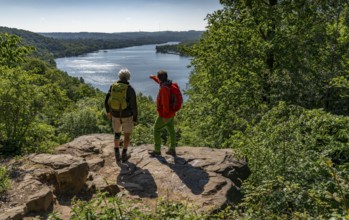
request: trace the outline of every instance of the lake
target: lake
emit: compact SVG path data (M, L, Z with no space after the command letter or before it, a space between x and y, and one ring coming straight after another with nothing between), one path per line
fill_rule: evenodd
M130 83L137 93L142 93L147 96L155 98L159 88L155 82L149 78L150 74L156 75L158 70L163 69L167 71L170 79L179 84L181 90L185 90L188 84L189 76L191 70L187 67L190 63L190 58L178 56L179 55L156 53L155 49L156 45L144 45L118 49L102 50L75 57L71 57L59 58L55 60L59 69L68 73L68 75L75 77L83 77L85 83L88 83L104 92L107 92L111 84L118 79L117 74L121 68L128 68L131 73Z

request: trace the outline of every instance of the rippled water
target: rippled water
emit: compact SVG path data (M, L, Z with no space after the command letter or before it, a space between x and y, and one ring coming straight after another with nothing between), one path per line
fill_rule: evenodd
M186 57L181 57L177 55L156 53L155 48L156 45L144 45L119 49L104 50L75 57L60 58L56 59L57 67L66 72L71 76L78 77L83 77L86 83L88 83L104 92L108 91L110 84L117 80L117 73L122 68L128 68L131 73L131 78L130 82L136 91L155 98L159 87L149 77L150 73L156 75L158 70L163 69L167 71L170 79L178 83L181 89L185 90L188 84L188 81L190 70L187 66L190 64L190 59Z

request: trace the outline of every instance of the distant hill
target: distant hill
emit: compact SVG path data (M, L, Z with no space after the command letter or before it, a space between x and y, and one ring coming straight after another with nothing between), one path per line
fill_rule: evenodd
M57 51L64 51L66 48L64 44L60 41L52 38L48 38L36 33L24 30L17 29L13 28L4 27L0 27L0 33L6 33L16 35L22 38L22 43L26 45L34 46L37 50L34 52L34 56L38 57L50 63L52 63Z
M12 28L4 27L0 27L0 33L4 33L13 34L21 37L22 38L24 43L27 44L34 46L38 49L46 50L50 51L60 49L64 49L64 47L61 43L60 41L40 35L40 34L24 30Z
M176 41L177 42L185 42L198 40L204 31L188 31L176 32L172 31L154 32L135 32L113 33L92 33L88 32L72 33L69 32L65 33L38 33L12 28L4 27L0 27L0 33L4 33L15 34L23 39L23 44L34 46L38 50L33 54L50 63L54 63L54 58L71 56L75 56L99 50L121 48L140 45L153 44L157 44Z
M67 32L59 33L38 33L46 37L51 37L57 39L88 39L111 40L135 40L133 39L142 40L149 40L158 41L158 40L167 42L172 41L176 41L183 42L196 40L200 38L203 32L204 31L183 31L179 32L171 31L163 31L159 32L133 32L111 33L105 33L87 32L71 33Z

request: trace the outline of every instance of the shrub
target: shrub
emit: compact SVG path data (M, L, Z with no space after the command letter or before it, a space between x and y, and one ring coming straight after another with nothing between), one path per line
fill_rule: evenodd
M72 110L64 114L63 115L60 121L61 125L59 128L59 132L63 133L72 138L87 134L98 133L105 132L107 129L104 120L102 113L103 104L102 98L86 98L79 101Z
M72 204L71 220L86 219L94 220L97 219L122 219L145 220L150 219L154 220L173 219L193 220L210 219L230 219L233 215L232 209L229 207L221 211L214 214L204 213L198 213L196 207L189 203L185 202L177 202L169 201L163 198L160 199L155 211L151 211L148 207L142 205L135 207L136 202L142 203L142 200L137 201L133 200L131 201L122 199L124 194L120 193L113 197L108 197L106 193L99 192L90 201L74 200ZM58 212L53 212L49 217L49 219L61 219Z
M1 193L5 192L8 188L10 184L9 180L9 176L8 171L6 167L0 166L0 193Z
M344 216L348 213L349 190L344 182L348 182L348 169L349 163L348 159L349 135L349 117L333 115L322 110L309 110L296 106L290 106L285 103L281 103L264 115L259 123L244 134L236 135L234 144L248 159L252 174L248 182L244 183L243 188L246 195L242 207L249 213L253 213L253 218L261 218L269 216L277 216L283 218L290 218L302 213L310 217L316 217L320 216L327 218L337 214Z

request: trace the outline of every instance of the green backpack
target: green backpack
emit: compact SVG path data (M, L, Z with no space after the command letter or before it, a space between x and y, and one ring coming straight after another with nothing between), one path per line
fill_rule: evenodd
M128 87L128 85L123 83L114 83L111 87L110 97L109 98L108 103L111 109L115 111L119 111L123 110L127 108L126 96Z

